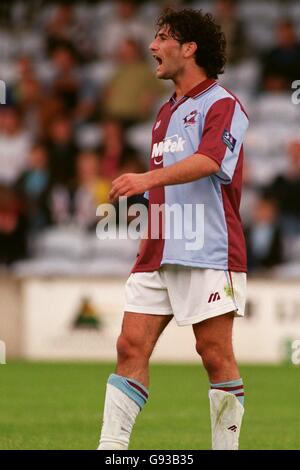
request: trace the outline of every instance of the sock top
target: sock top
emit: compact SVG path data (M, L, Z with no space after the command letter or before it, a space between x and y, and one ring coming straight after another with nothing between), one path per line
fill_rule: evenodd
M108 384L113 385L124 393L130 398L141 408L145 405L148 399L149 394L147 388L137 380L127 377L121 376L117 374L111 374L108 380Z

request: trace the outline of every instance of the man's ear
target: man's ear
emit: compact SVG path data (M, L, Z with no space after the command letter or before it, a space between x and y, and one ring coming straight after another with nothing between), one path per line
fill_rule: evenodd
M194 42L188 42L183 45L184 49L183 51L184 53L184 57L187 58L192 57L196 52L197 48L197 44Z

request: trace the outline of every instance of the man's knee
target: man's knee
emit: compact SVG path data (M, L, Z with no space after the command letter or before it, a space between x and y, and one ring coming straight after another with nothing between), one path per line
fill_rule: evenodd
M234 362L234 357L231 343L225 345L216 341L209 339L202 339L201 341L197 341L196 345L196 349L198 353L201 357L204 366L208 372L216 372L224 368L224 366Z
M138 336L128 335L122 333L119 337L117 343L117 347L118 359L122 361L126 361L131 359L140 360L147 360L150 356L151 352L148 349L144 343L143 338L139 338Z

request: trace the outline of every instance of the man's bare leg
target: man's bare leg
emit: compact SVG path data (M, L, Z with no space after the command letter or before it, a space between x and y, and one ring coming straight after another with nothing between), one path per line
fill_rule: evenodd
M239 370L234 355L232 341L232 334L234 314L230 313L221 315L214 317L193 325L194 334L196 339L196 349L202 360L211 382L224 382L229 380L238 379L240 376Z
M212 435L212 448L218 450L237 450L240 430L244 409L243 405L244 393L243 384L234 355L232 341L232 333L234 312L215 317L194 325L193 328L196 340L196 349L202 360L210 379L211 389L209 393L210 402Z
M117 342L117 347L118 359L116 373L122 376L133 378L142 383L145 387L149 387L149 360L159 337L171 319L171 315L166 316L142 314L125 312L121 333Z
M149 372L149 360L158 339L160 335L171 319L172 315L153 315L125 312L122 326L122 330L117 342L117 348L118 358L116 372L109 377L107 385L103 419L103 423L98 450L111 449L127 450L130 437L138 412L142 409L148 398Z

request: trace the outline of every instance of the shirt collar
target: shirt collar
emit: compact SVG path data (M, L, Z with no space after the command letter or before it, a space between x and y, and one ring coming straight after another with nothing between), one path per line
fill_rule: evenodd
M193 88L185 94L185 96L179 99L178 104L182 99L186 97L191 98L189 97L194 98L205 92L209 89L211 88L217 83L215 79L207 78L198 84ZM176 101L175 96L175 92L171 98L171 100L174 104Z
M208 78L201 82L193 88L187 93L186 92L186 96L194 98L199 95L205 92L210 88L216 84L216 82L214 79Z

